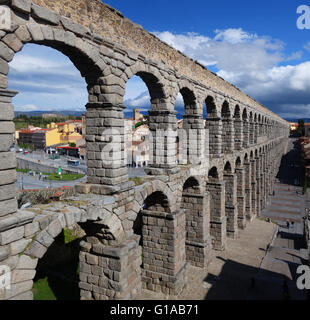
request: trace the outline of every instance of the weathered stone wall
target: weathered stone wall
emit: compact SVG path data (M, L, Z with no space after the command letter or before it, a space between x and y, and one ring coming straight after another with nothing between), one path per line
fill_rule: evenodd
M187 261L199 267L206 266L210 255L211 236L213 249L225 250L227 233L237 234L237 218L240 226L245 227L244 215L250 220L264 207L263 180L265 174L267 193L272 191L281 156L286 150L289 127L287 123L220 78L162 42L125 18L115 10L97 1L53 1L3 0L12 10L12 24L10 29L0 32L0 266L8 265L12 272L12 289L0 292L0 299L32 299L31 289L37 261L43 256L62 229L77 223L87 224L86 239L81 245L80 263L82 267L80 282L82 299L116 299L133 298L143 287L168 293L178 294L186 284ZM8 90L8 64L26 43L43 44L56 49L68 56L85 79L90 100L86 107L86 132L88 167L88 183L76 186L76 198L46 208L24 211L17 208L15 184L16 178L16 156L9 151L14 130L12 98L18 93ZM138 75L144 80L150 92L152 108L150 112L151 130L161 142L152 141L152 155L157 156L151 163L143 184L137 187L129 180L126 172L123 100L126 83L133 75ZM186 105L185 130L197 129L197 137L188 136L186 154L190 162L180 167L176 160L176 114L174 106L178 91L182 94ZM240 157L238 168L245 170L245 191L236 184L242 180L234 165ZM194 176L198 187L185 192L186 181ZM207 104L206 128L203 128L203 102ZM137 239L135 222L142 217L143 222ZM263 118L262 129L266 135L259 137L259 123ZM262 166L260 158L266 152L266 167ZM228 176L224 169L229 162L231 170ZM208 153L198 146L210 145ZM109 159L112 145L113 159ZM220 112L225 104L225 113ZM241 210L246 205L245 215Z

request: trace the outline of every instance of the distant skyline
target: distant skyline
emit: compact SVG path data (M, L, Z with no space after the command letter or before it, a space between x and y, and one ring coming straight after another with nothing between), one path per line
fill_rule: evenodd
M199 0L188 2L165 1L147 2L140 0L133 0L129 2L119 0L103 1L119 10L127 17L172 46L205 65L209 69L236 86L274 112L285 118L310 118L310 30L298 30L296 23L298 16L296 12L299 5L308 3L301 1L270 1L250 2L243 0L214 2ZM13 101L16 111L50 110L84 110L87 99L86 83L69 59L55 50L29 43L13 58L9 75L9 88L20 92ZM130 112L133 107L149 108L149 97L146 87L142 81L136 77L128 82L124 102ZM176 109L182 108L182 100L179 96Z

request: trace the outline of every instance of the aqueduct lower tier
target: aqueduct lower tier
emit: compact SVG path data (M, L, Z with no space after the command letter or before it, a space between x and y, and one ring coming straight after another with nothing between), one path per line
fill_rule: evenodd
M75 224L86 224L86 238L81 242L80 261L80 286L82 299L117 299L134 298L142 287L177 295L186 283L186 267L190 264L200 268L208 266L210 250L225 250L226 237L234 238L265 206L267 197L271 193L282 155L286 153L289 130L288 123L234 87L122 16L119 12L97 0L87 1L7 0L0 3L7 5L12 21L8 29L0 31L0 268L8 266L12 272L11 289L0 291L0 299L32 299L31 290L37 264L62 230ZM53 47L70 58L87 82L89 97L86 116L86 131L88 170L88 184L77 186L74 200L84 199L85 205L76 207L65 202L51 205L42 212L18 209L16 195L16 157L10 150L14 128L12 98L18 93L8 89L9 62L29 42ZM150 128L154 138L151 142L152 159L142 185L136 186L128 179L126 164L123 100L126 83L133 75L140 76L147 85L151 97ZM178 130L174 105L179 91L183 96L185 107L183 126L186 138L182 151L182 162L177 161ZM203 119L203 107L207 108L207 118ZM113 152L113 162L105 161Z

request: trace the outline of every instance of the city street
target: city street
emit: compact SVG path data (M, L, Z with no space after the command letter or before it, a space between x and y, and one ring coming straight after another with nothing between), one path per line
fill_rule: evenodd
M57 188L59 188L65 186L70 186L72 187L79 183L85 183L87 180L87 176L85 176L81 179L76 180L72 181L57 181L39 180L39 176L34 177L24 173L17 173L17 180L16 185L18 189L22 189L26 190L33 189Z
M35 151L32 153L28 153L30 154L25 155L21 153L16 153L16 157L20 159L24 159L32 161L53 167L62 167L62 169L67 169L75 171L80 171L85 173L87 172L87 168L86 161L84 160L80 160L80 165L77 167L68 166L67 161L69 159L77 159L72 157L64 156L60 156L60 159L54 159L56 160L49 159L50 155L49 155L42 151Z

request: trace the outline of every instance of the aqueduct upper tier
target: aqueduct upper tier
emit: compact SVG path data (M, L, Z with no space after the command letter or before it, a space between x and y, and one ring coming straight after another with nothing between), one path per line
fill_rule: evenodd
M37 264L62 230L75 224L88 224L85 228L86 238L81 242L80 263L80 286L82 299L133 298L142 288L178 294L186 284L186 270L189 263L200 268L209 264L210 250L224 250L227 237L236 237L238 231L262 211L272 190L282 155L286 152L289 127L287 122L199 64L172 48L124 17L121 13L97 0L56 0L9 0L1 1L11 18L11 24L4 30L0 30L0 266L8 266L12 272L11 289L0 293L0 299L32 299L31 287ZM16 156L10 151L14 130L14 108L11 99L18 93L8 89L9 63L27 42L53 47L69 57L86 81L89 99L86 109L86 128L88 183L76 187L75 200L83 198L86 204L81 208L58 204L46 209L43 215L35 210L19 210L16 198ZM137 186L128 179L126 164L126 149L123 99L127 81L134 75L140 76L149 89L151 104L149 115L151 161L142 185ZM185 105L182 132L178 130L174 106L178 93L182 94ZM207 118L203 118L203 107L207 112Z

